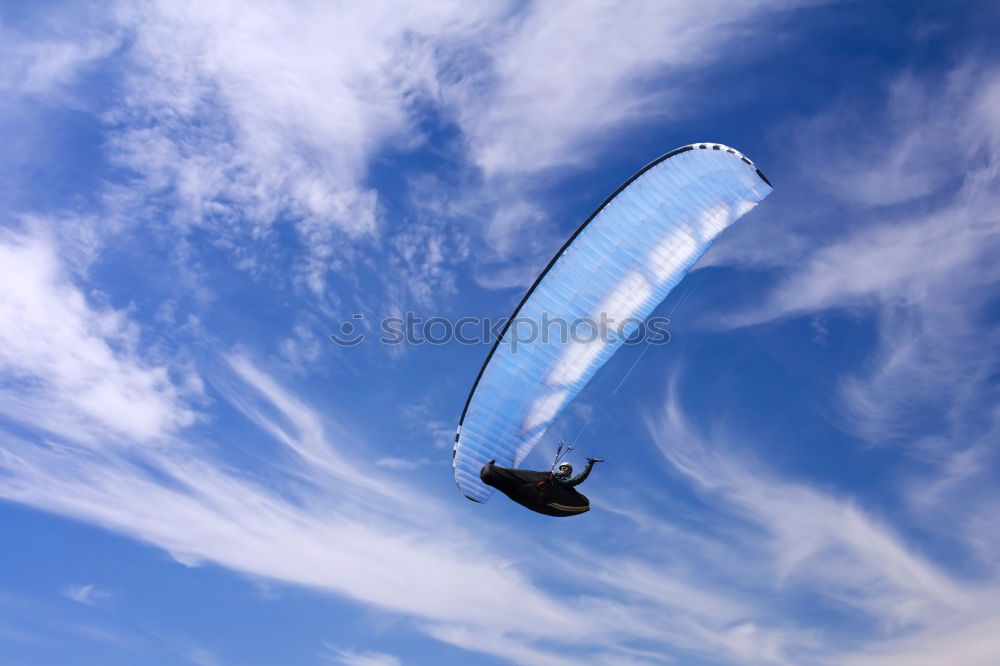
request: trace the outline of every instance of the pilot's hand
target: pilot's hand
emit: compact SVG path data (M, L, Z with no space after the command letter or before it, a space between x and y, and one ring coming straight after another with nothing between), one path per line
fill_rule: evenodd
M600 462L604 462L604 459L594 458L587 458L585 459L589 462L595 463Z

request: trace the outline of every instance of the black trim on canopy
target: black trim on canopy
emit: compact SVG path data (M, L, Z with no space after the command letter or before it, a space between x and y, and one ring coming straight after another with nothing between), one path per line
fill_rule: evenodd
M646 165L620 186L598 206L571 236L557 252L524 295L510 317L506 322L480 369L469 393L461 414L455 441L457 446L460 435L460 430L477 387L487 366L511 324L516 318L521 309L537 287L557 261L579 235L603 209L625 189L641 176L649 170L670 158L696 148L707 149L709 144L693 144L676 149L665 154ZM760 170L754 167L758 176L767 184L772 187L770 183ZM755 166L746 158L742 156L742 160L752 167ZM718 150L720 146L716 145L712 148ZM453 458L456 451L453 447Z

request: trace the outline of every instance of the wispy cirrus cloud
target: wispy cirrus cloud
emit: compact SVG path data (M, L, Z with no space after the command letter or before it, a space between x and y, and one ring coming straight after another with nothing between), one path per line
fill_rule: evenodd
M95 442L107 438L131 444L151 443L175 433L195 419L183 400L184 389L176 386L167 369L146 364L138 351L140 331L121 313L109 308L92 308L72 282L50 238L44 235L27 235L9 230L0 230L0 262L6 267L0 276L0 370L5 378L0 388L0 412L9 418L81 441Z
M380 652L358 652L347 650L340 650L332 647L328 647L329 651L328 659L330 663L336 664L340 666L401 666L403 662L396 656Z
M816 250L785 253L780 241L754 260L756 266L781 266L785 272L760 303L735 314L727 323L740 326L818 314L851 311L870 317L877 330L876 342L854 366L830 378L838 399L832 406L837 425L873 444L892 444L908 458L898 476L903 501L926 528L957 548L963 558L994 571L996 551L994 510L999 500L991 479L1000 465L994 438L1000 423L995 375L1000 364L993 341L997 336L994 295L1000 279L995 257L1000 248L997 184L1000 118L993 103L1000 83L996 71L970 60L939 81L918 81L906 74L893 86L871 132L884 128L889 142L876 146L862 137L848 138L833 148L833 162L820 168L822 185L843 202L829 210L848 218L847 232ZM807 123L808 145L834 145L831 118Z
M690 422L675 398L669 399L661 416L650 421L650 429L665 458L686 477L714 509L708 534L719 528L744 554L739 563L740 592L755 600L752 614L789 618L794 614L795 599L804 592L811 598L826 598L828 610L841 614L846 627L855 623L857 613L865 614L870 629L853 635L850 644L839 646L805 627L777 633L771 651L755 653L765 663L800 663L806 654L814 663L890 664L933 663L951 653L967 655L971 664L984 664L1000 655L995 644L985 644L985 628L996 626L998 608L992 600L1000 583L989 571L975 584L952 576L946 567L926 558L885 521L870 514L855 498L838 497L803 480L785 479L765 465L748 457L752 444L730 434L723 422L704 433ZM739 606L713 600L703 607L717 617L720 611L745 613ZM731 575L732 560L717 561L724 575ZM700 581L698 588L703 594L709 585ZM971 535L966 535L966 546L971 546Z
M109 307L65 255L87 264L112 226L168 227L158 241L193 273L202 259L194 236L254 276L280 276L314 297L279 346L287 362L302 368L318 357L316 310L326 314L356 298L429 307L460 288L455 267L475 257L481 286L522 285L551 253L553 224L524 183L557 169L583 165L600 147L593 137L650 117L685 112L672 105L687 83L659 73L691 72L727 57L715 48L780 3L643 6L633 12L598 3L415 7L254 4L234 16L224 5L123 5L112 13L115 24L130 35L113 66L123 77L102 116L105 144L122 180L99 195L114 215L82 218L79 247L67 249L63 233L11 232L0 238L0 264L13 267L0 291L3 393L0 497L107 528L166 550L191 567L205 561L252 576L308 587L404 618L429 636L463 649L526 664L657 664L669 659L732 664L905 663L957 653L973 664L994 656L986 639L997 617L989 602L866 505L740 457L735 436L698 430L675 403L651 430L673 467L716 513L686 507L701 523L612 506L648 543L624 555L601 547L631 534L623 531L537 544L528 531L466 518L432 491L397 478L406 460L369 449L339 417L320 410L279 380L260 353L213 349L224 363L206 391L192 366L149 353L143 342L150 333L129 310ZM995 568L997 499L982 477L995 458L996 411L982 408L994 357L980 317L994 288L996 83L993 73L960 68L940 89L905 76L892 88L883 120L895 151L851 141L812 182L853 217L847 231L820 250L797 242L794 262L769 247L749 252L755 264L794 271L771 291L763 309L730 324L745 325L849 307L875 310L881 338L869 362L839 383L842 426L873 440L905 437L913 407L937 403L949 428L912 448L935 469L904 482L911 511L939 518L928 529L949 529L985 570ZM370 174L396 151L421 150L431 116L457 134L444 159L465 175L452 181L406 177L432 191L411 218L392 210L392 186L377 190ZM31 94L64 89L110 52L74 43L46 54L41 41L7 83ZM218 445L198 427L216 416L200 402L207 390L245 423L267 474L235 469L212 456ZM394 664L397 656L362 650L332 651L341 662ZM424 408L412 421L446 443L452 430ZM817 600L835 628L823 631L797 601ZM821 119L802 131L829 147L834 124ZM158 311L170 326L185 320L166 302ZM941 117L964 121L954 144ZM190 659L215 664L214 652L199 648Z
M280 484L267 483L215 461L189 427L164 428L156 446L125 452L111 441L80 442L68 431L32 436L6 428L1 458L0 497L108 528L163 549L190 567L207 561L248 575L313 588L403 617L431 637L460 648L531 665L660 663L655 654L694 655L708 663L789 664L843 654L828 638L796 617L796 594L818 596L843 615L861 611L886 632L926 628L940 621L973 623L987 605L857 505L742 461L725 439L703 437L673 402L651 429L670 462L729 517L704 520L695 534L681 523L669 524L671 550L684 558L652 557L642 549L632 556L610 555L578 543L544 544L546 571L532 565L531 548L502 527L469 526L425 491L378 471L347 428L322 416L244 355L230 354L227 379L216 381L225 399L258 428L261 440L277 446L266 458ZM78 341L97 313L49 251L49 262L35 262L39 298L76 303L78 315L65 320ZM108 344L105 372L114 377L124 369L148 364L136 351ZM47 256L42 240L12 236L4 248L13 258ZM57 372L28 353L21 362L21 374L43 385ZM105 318L120 323L92 334L100 341L133 324L119 312L104 311ZM115 415L81 412L76 419L113 431ZM193 410L178 393L164 404L182 414ZM697 570L685 565L688 556L716 565ZM564 588L560 598L538 581L543 578ZM495 545L513 539L518 543L517 554ZM50 405L62 406L66 396L47 395ZM422 511L399 513L398 506L420 506Z
M514 175L519 176L567 164L578 164L596 150L603 136L610 136L637 119L679 117L690 107L680 99L695 86L681 77L664 80L664 71L690 71L724 59L738 32L764 30L773 11L789 8L788 2L752 2L735 7L724 2L682 3L641 3L625 7L614 2L587 1L568 6L539 2L488 32L484 50L494 66L472 71L473 76L444 91L469 139L473 159L488 176ZM651 86L649 80L656 77L659 85Z
M779 267L785 272L759 302L726 317L726 326L744 326L816 314L854 310L872 317L878 329L878 344L864 362L839 379L841 426L872 442L905 442L919 457L965 456L981 431L991 429L990 419L998 396L990 378L1000 362L991 343L997 326L989 314L1000 275L993 259L1000 247L997 186L1000 122L994 103L1000 84L996 71L970 60L938 80L919 80L904 74L890 88L883 107L868 111L869 125L864 133L850 133L836 109L801 127L804 160L829 145L829 155L801 173L813 192L826 192L828 213L801 221L818 224L833 217L844 219L840 233L818 249L789 251L780 231L777 243L748 250L751 265ZM722 262L741 263L736 245L723 247Z
M422 307L453 292L456 267L469 259L470 238L476 247L484 286L525 284L547 258L554 243L551 223L529 187L539 170L583 165L603 144L594 136L612 137L636 121L684 113L676 98L694 86L692 78L662 76L725 61L735 32L767 31L767 19L790 6L786 0L742 5L641 3L623 11L613 3L467 5L450 2L400 11L392 2L347 6L258 3L235 14L227 4L207 8L186 3L121 4L101 15L109 31L122 36L120 49L93 53L116 78L120 91L101 112L107 158L128 180L109 185L100 205L121 220L164 218L176 233L209 232L216 246L230 250L234 264L254 274L273 272L277 240L290 228L302 249L293 259L292 281L332 310L352 300L335 282L353 271L368 270L372 255L389 248L389 262L379 270L390 306L414 302ZM440 199L465 201L443 218L433 213L397 225L391 195L372 186L371 171L426 144L436 122L458 132L445 160L455 179L433 181ZM52 27L67 49L81 50L87 42L65 24ZM51 88L65 87L80 71L77 66L52 79ZM52 52L40 37L30 44L34 52ZM518 238L518 253L509 252L510 238ZM745 43L740 60L751 56Z
M73 20L76 28L71 35L64 34L57 21L42 18L27 29L13 27L0 23L0 89L9 97L20 98L29 97L34 99L77 106L82 104L67 94L66 88L75 83L81 71L107 57L120 43L120 36L107 31L108 24L95 24L86 13L69 8L67 17Z
M927 285L944 281L963 269L971 272L982 269L981 255L988 253L996 233L994 186L1000 133L1000 117L993 102L1000 92L1000 78L993 69L971 60L937 81L900 74L879 106L853 109L845 102L799 125L791 149L800 165L799 178L806 198L820 192L841 202L839 206L816 197L828 212L842 223L829 228L841 232L823 247L806 249L796 242L803 224L820 224L818 217L772 221L780 230L764 237L773 242L760 243L761 234L747 234L748 253L728 244L720 254L725 263L783 267L793 270L767 297L765 303L734 317L732 324L743 325L825 309L863 304L919 302ZM797 202L798 214L811 211L809 200ZM798 250L789 253L788 234ZM864 132L853 130L863 124Z
M377 156L391 149L412 149L421 143L420 119L436 74L433 52L439 43L467 34L505 9L502 5L472 8L451 4L409 8L402 13L391 2L360 6L306 5L275 2L257 4L234 15L227 5L207 9L184 3L164 3L120 11L120 20L137 38L128 55L125 102L107 114L114 127L110 153L116 162L133 170L141 179L136 183L170 210L169 216L179 228L204 227L230 245L268 240L287 224L295 231L304 253L295 261L297 281L322 301L336 298L326 285L332 271L361 267L376 238L387 234L379 192L368 184L368 174ZM404 239L398 256L404 268L414 259ZM433 256L433 241L419 255ZM258 263L250 258L246 265L255 271ZM418 290L413 296L422 301L427 294ZM367 249L359 257L353 245ZM423 267L436 263L429 257Z
M460 635L494 635L508 653L525 663L549 663L556 658L550 644L599 645L611 638L654 637L654 628L612 599L598 605L618 619L612 621L588 607L567 606L533 581L533 569L515 564L508 552L491 548L481 537L485 528L461 525L433 496L396 478L379 474L377 465L370 465L347 430L323 417L241 354L228 357L229 378L218 383L226 400L258 428L261 439L278 446L266 458L283 491L216 461L188 424L194 409L172 386L168 368L149 364L133 346L113 344L123 331L135 326L121 311L95 309L67 276L56 255L38 238L15 236L4 239L4 256L21 269L20 276L34 275L31 303L50 312L73 306L58 322L68 341L77 345L76 355L93 348L103 377L118 379L101 392L103 405L129 404L133 411L70 409L74 428L56 428L23 411L7 414L0 454L0 497L109 529L163 549L190 567L207 561L249 575L318 589L411 619L430 634L461 646ZM48 355L24 350L18 357L17 375L29 385L60 387L69 359L54 365ZM142 395L169 416L152 422L158 430L132 432L128 426L143 404ZM51 389L33 396L38 408L54 413L74 407L74 394ZM140 383L148 392L136 394L130 376L164 377L165 385ZM150 438L155 446L121 447L118 437ZM54 345L36 333L34 342L50 354ZM16 316L3 320L25 322L31 318Z
M384 457L375 461L375 465L398 471L415 469L429 465L432 461L425 457L412 460L392 457Z
M99 587L95 584L77 584L69 586L63 590L63 595L72 600L85 605L98 605L111 596L110 592Z
M930 666L943 663L954 663L966 666L989 666L997 661L996 631L1000 630L1000 613L992 599L979 599L981 607L993 606L992 611L965 621L949 622L937 627L933 627L912 636L904 636L863 651L844 655L839 663L849 666Z
M125 451L111 441L80 442L69 432L29 433L5 428L0 465L0 497L97 525L164 549L189 567L207 561L248 575L316 589L406 618L428 635L453 646L526 664L656 664L655 652L737 663L794 663L795 655L818 652L816 638L778 608L761 611L759 585L729 569L742 591L684 568L680 561L646 561L643 555L614 558L572 542L534 545L498 526L465 525L454 509L440 505L433 495L393 476L382 475L347 429L318 413L243 354L227 357L228 377L215 380L227 402L257 428L274 482L265 483L213 459L191 428L176 427L159 433L157 446ZM723 483L723 494L761 523L777 528L780 513L811 506L815 510L789 533L775 532L774 552L762 554L751 574L754 581L778 576L765 562L779 561L789 580L809 580L815 562L844 563L830 582L858 589L884 583L899 599L868 593L869 610L903 622L924 612L922 602L906 606L919 591L944 604L953 587L888 538L884 548L862 544L883 532L847 508L806 491L786 497L779 487L744 486L750 475L721 465L713 483ZM94 311L51 258L51 270L38 269L45 298L76 303L81 315L68 320L67 328L87 330ZM109 347L106 374L145 363L130 350ZM21 373L42 384L55 372L27 354ZM721 546L691 534L683 542L705 558ZM37 241L22 239L6 248L13 255L35 256ZM113 416L83 413L77 417L113 430ZM572 597L557 597L537 579L556 580ZM547 552L545 572L532 565L534 547ZM194 409L177 396L166 406L180 414ZM67 398L50 394L48 403L57 410ZM753 539L745 535L739 546L753 553ZM838 534L856 526L856 541ZM516 542L516 553L495 545ZM671 423L672 442L683 429ZM786 548L793 554L777 557L775 553ZM396 508L420 506L419 513ZM29 432L38 426L25 420Z
M585 168L596 154L638 121L680 119L694 106L687 101L701 92L692 73L709 66L730 64L732 40L766 32L773 17L797 3L753 2L734 7L726 3L638 3L625 8L616 3L595 1L562 5L536 2L482 34L480 59L469 58L467 49L457 48L444 71L441 95L467 138L469 158L486 179L479 201L486 202L483 251L476 276L480 284L491 289L529 285L561 242L554 232L554 222L532 194L541 175L562 168ZM745 42L740 57L760 57L765 53L753 51L766 42ZM657 146L644 158L651 159L676 146Z

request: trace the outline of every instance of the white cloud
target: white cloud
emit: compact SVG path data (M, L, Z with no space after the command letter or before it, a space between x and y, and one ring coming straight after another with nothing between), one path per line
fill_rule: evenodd
M313 317L293 326L292 334L281 343L279 348L282 356L295 368L302 371L310 367L314 367L322 352L326 340L313 333L317 329L321 330L321 326Z
M232 5L166 2L138 5L125 2L96 15L110 35L100 47L74 16L51 18L59 49L40 36L19 40L17 49L57 62L22 66L53 90L63 90L85 63L111 55L117 92L101 115L108 158L130 174L126 182L110 183L95 203L119 223L157 225L166 217L174 226L168 237L207 229L212 245L230 252L234 265L255 274L275 272L273 257L292 229L301 247L291 271L282 266L277 276L312 294L327 314L359 300L371 308L373 284L355 276L369 269L378 276L390 309L439 304L455 291L457 266L475 256L477 281L486 287L520 286L532 280L558 243L529 186L539 170L582 163L604 144L593 137L611 137L638 119L685 113L691 105L674 103L690 84L660 75L726 61L733 34L789 5L788 1L731 4L637 3L624 12L615 3L438 3L401 8L390 2L344 5L262 2L234 11ZM370 175L385 154L422 147L429 115L459 131L446 159L457 178L437 180L432 200L452 202L415 219L395 220ZM198 249L176 241L170 247L187 266L187 280L201 289ZM299 352L292 341L284 351L293 357ZM110 231L95 223L98 235Z
M663 420L653 428L664 457L707 492L718 494L736 511L766 529L771 539L767 547L774 564L774 573L785 579L800 578L841 602L855 604L891 624L905 624L920 617L926 608L961 608L967 594L941 570L912 553L888 527L868 514L853 501L834 498L801 483L783 483L765 471L741 460L739 451L722 441L713 441L709 447L688 423L675 400L667 404Z
M172 434L193 421L194 414L187 409L166 368L146 365L136 351L140 332L117 310L92 308L84 294L71 283L51 243L43 236L27 236L4 230L0 234L0 319L0 369L5 379L0 389L0 412L27 425L80 439L108 437L133 443L152 442ZM51 411L51 404L61 405L59 411Z
M85 14L70 7L64 9L64 18L73 21L76 28L71 35L66 35L59 25L49 17L36 15L33 20L17 29L0 23L0 90L9 96L28 96L76 106L81 104L66 93L65 88L73 84L84 70L108 56L119 43L118 35L106 33L107 25L100 26L101 30L92 25Z
M395 4L338 5L261 2L234 12L232 6L165 2L124 9L118 15L137 38L128 54L130 66L123 105L107 114L115 129L110 146L117 162L138 172L151 199L167 198L171 218L183 230L195 225L208 227L227 244L268 242L276 225L291 221L306 254L297 265L302 284L323 301L330 298L325 280L344 258L356 260L351 244L365 244L383 232L378 192L366 183L374 157L390 147L419 145L418 116L436 72L432 56L436 46L504 8L484 5L474 8L457 3L412 6L403 11ZM420 251L433 271L441 241L431 239ZM450 278L424 276L435 286Z
M959 192L953 203L931 213L909 214L906 223L895 221L872 225L844 239L816 251L804 261L770 293L763 305L733 317L729 323L736 325L750 325L784 317L797 316L830 309L864 305L904 306L925 303L932 297L931 290L944 291L943 284L960 278L959 288L966 287L965 281L988 284L994 278L992 269L981 265L980 258L996 241L996 223L990 220L997 203L995 195L975 173L971 182Z
M79 603L87 605L97 605L106 599L110 597L110 592L99 587L94 584L78 584L67 587L63 592L64 596Z
M518 16L486 33L484 48L493 64L492 68L474 70L444 91L469 139L473 158L487 175L522 175L562 165L579 163L607 137L639 119L679 117L694 108L683 96L690 89L662 75L673 68L689 70L725 59L738 31L749 29L746 22L752 18L758 27L772 10L787 7L787 2L754 2L737 4L721 2L649 2L628 4L588 0L571 4L533 2ZM465 51L455 55L457 68Z
M149 218L151 210L163 213L184 233L198 226L211 231L218 246L231 249L234 263L251 271L267 270L265 257L284 224L291 224L305 253L296 260L295 280L327 305L344 299L329 288L329 277L358 268L386 233L393 237L386 285L409 285L405 295L423 306L454 291L454 267L467 258L466 239L470 234L495 250L482 284L523 283L536 272L553 247L549 226L525 184L540 170L582 162L603 145L594 136L610 137L637 119L684 113L691 105L675 103L687 85L659 75L665 71L687 70L726 60L733 33L790 3L779 1L754 3L634 4L626 11L606 2L467 5L458 1L400 8L394 3L339 5L263 2L236 11L229 5L167 2L139 5L121 3L106 20L123 39L115 71L125 72L120 93L103 113L109 158L135 175L125 190L110 184L104 205L117 201L116 216ZM369 172L386 151L413 149L425 141L421 122L430 114L454 123L462 137L449 156L460 182L438 198L467 200L460 209L493 222L464 229L437 218L419 223L410 234L387 222L381 194L370 183ZM88 52L86 35L66 41L66 49ZM46 42L25 42L32 53L54 53ZM516 258L509 251L510 229L520 229ZM498 177L482 184L478 171ZM48 78L54 88L68 76Z
M190 642L186 642L187 644L179 648L185 659L196 666L222 666L223 662L211 651L201 646L190 644Z
M358 652L346 650L339 650L329 647L330 652L329 659L332 663L344 666L402 666L402 662L399 658L389 654L378 652Z
M164 549L189 566L208 561L256 577L315 588L408 618L429 635L462 648L525 664L650 664L691 655L721 663L915 663L916 655L966 654L970 664L992 656L985 638L996 624L990 605L865 506L734 456L731 438L713 433L711 448L673 404L654 432L667 456L718 513L692 528L674 516L654 518L615 508L650 542L626 558L595 546L536 544L505 524L464 523L464 514L382 468L403 469L407 461L370 450L333 416L321 414L243 353L231 353L215 388L257 429L266 472L258 477L224 466L188 428L199 415L186 398L203 391L194 370L153 362L141 343L149 332L80 287L46 235L2 233L0 251L0 364L3 414L18 424L0 431L0 497L109 528ZM307 250L295 269L297 282L329 305L350 300L350 294L328 294L327 275L349 276L354 267L383 270L389 300L428 304L456 290L455 263L470 257L470 237L491 246L492 286L522 283L551 248L547 218L521 186L541 170L582 163L598 149L592 138L653 114L668 118L680 89L669 80L649 85L656 72L690 70L725 58L717 49L748 16L785 3L684 5L652 3L632 12L601 3L498 5L439 4L413 7L254 4L243 9L167 3L122 7L116 15L135 37L124 54L123 103L104 114L115 159L138 175L144 224L160 205L182 234L200 226L248 272L269 271L266 251L287 220ZM747 323L857 305L881 307L882 344L869 369L844 382L841 395L858 432L893 433L901 406L948 392L967 413L985 379L975 362L985 349L968 294L992 293L996 198L993 158L997 138L995 78L964 71L945 88L957 96L971 80L979 91L964 104L945 102L907 78L892 90L897 157L872 150L851 177L859 189L846 202L858 208L915 205L904 225L892 220L814 252ZM390 223L367 174L387 146L413 147L422 140L415 121L426 107L453 117L466 144L451 153L488 176L481 192L399 224ZM989 564L995 559L995 503L988 491L953 503L955 488L991 459L989 429L959 451L942 453L943 470L910 501L974 508L954 524L957 537ZM101 53L84 46L53 51L51 62L27 59L2 81L30 92L61 87ZM833 618L862 616L870 628L842 649L842 636L814 629L795 602L801 595L820 600ZM948 165L976 161L954 203L920 205L925 191L941 197L949 181L921 157L942 150ZM281 350L294 365L316 357L316 341L300 320ZM332 651L333 658L352 666L396 665L400 658L379 652ZM453 433L428 406L412 419L445 445ZM959 112L966 121L953 148L940 121L921 137L920 123ZM81 266L93 255L96 241L84 232L78 251ZM218 663L210 652L191 651L196 663ZM452 224L485 211L486 224ZM940 321L949 321L948 339L934 334ZM390 255L374 266L368 250Z
M828 277L817 307L830 307L823 299L842 303L854 295L867 293L897 299L907 279L926 273L928 282L970 260L977 244L995 235L996 164L1000 150L1000 115L992 102L1000 93L1000 73L972 59L953 70L941 81L923 80L906 73L895 80L881 106L847 112L841 107L831 109L799 127L796 152L806 179L818 179L823 189L854 207L833 209L841 224L854 232L829 248L820 250L804 271L817 274L824 263ZM855 133L846 113L865 123L865 134ZM841 265L845 286L836 286L830 276ZM851 250L864 256L846 264ZM887 204L918 203L922 204L888 209ZM872 276L858 276L858 268L865 268ZM905 182L916 177L921 183L912 187ZM899 244L899 257L887 249ZM876 267L876 255L889 265ZM962 189L940 194L949 185Z
M381 477L364 460L351 435L322 417L242 356L229 357L232 379L221 387L232 403L288 454L273 458L283 492L224 467L182 436L178 418L157 420L157 414L191 414L179 402L166 368L147 366L130 342L142 333L121 313L93 310L65 275L55 255L42 240L8 235L3 246L5 265L16 268L22 282L4 289L7 306L22 309L2 318L8 326L45 322L27 315L37 303L56 316L61 333L57 340L31 330L36 347L23 347L5 357L5 375L14 371L26 386L46 387L30 394L36 414L15 413L25 424L50 430L50 435L31 440L5 427L0 455L0 497L111 529L167 550L188 566L208 561L251 575L317 588L429 623L498 629L527 644L539 639L596 642L624 627L598 626L596 618L564 606L534 584L526 572L511 568L504 554L491 551L453 520L435 499L399 480ZM87 378L97 370L109 384L100 411L78 406L77 384L66 379L67 368L83 368L70 376ZM72 413L72 428L55 428L39 414ZM158 446L126 449L115 443L154 438ZM116 440L87 434L117 433ZM17 336L6 334L11 343L26 344ZM149 374L163 383L138 381ZM110 409L120 401L129 408ZM130 389L137 382L146 392ZM56 342L70 343L64 352ZM144 428L135 426L140 413Z
M726 325L741 326L852 309L872 316L877 325L878 343L872 355L839 382L841 426L873 442L905 442L923 456L929 449L949 448L959 456L979 430L990 428L989 377L995 358L996 325L984 314L1000 279L994 256L1000 247L1000 226L997 166L1000 162L1000 117L992 103L1000 89L1000 74L971 59L936 82L903 75L890 88L883 107L868 110L864 133L853 133L840 107L804 124L798 143L813 150L802 151L804 187L839 198L841 203L818 198L827 211L821 216L810 212L803 222L848 231L815 251L784 242L788 224L777 219L779 230L742 234L752 264L782 268L784 273L760 302L727 317ZM728 261L741 262L737 255L744 247L730 243L723 253ZM798 208L809 212L811 203L805 199ZM817 228L809 231L820 237L830 234ZM790 236L801 239L802 224ZM775 211L778 216L792 214L788 209Z
M391 457L384 457L375 461L376 465L397 471L410 470L416 469L432 463L428 458L421 458L413 460Z
M805 123L800 130L799 143L813 150L801 149L802 167L822 178L827 190L844 201L865 206L886 206L925 198L957 177L962 177L993 161L1000 138L1000 117L993 103L1000 94L1000 78L995 70L973 58L952 70L941 82L931 82L912 73L903 73L891 82L883 104L874 107L839 105Z
M0 497L109 528L164 549L189 566L208 561L253 576L315 588L408 618L429 635L458 647L532 665L658 663L635 646L654 646L668 656L693 654L728 663L789 664L834 650L817 631L803 625L772 590L785 588L818 596L842 612L863 611L881 628L922 627L979 606L965 588L908 547L894 532L853 504L747 466L734 456L710 453L675 405L669 405L663 431L655 431L671 461L709 495L719 498L733 522L723 529L707 520L693 534L679 523L671 526L670 555L611 556L578 544L530 544L504 526L465 525L456 511L404 481L381 474L349 431L320 415L242 354L229 356L230 379L216 381L226 398L279 447L269 483L248 477L217 462L178 430L164 430L160 446L129 451L100 440L82 445L67 432L37 442L6 432L0 452ZM135 326L121 314L91 336L107 345L106 367L145 367L137 352L105 341ZM96 315L65 278L53 299L78 304L79 316L67 318L68 339L81 340ZM57 259L21 236L5 245L12 257L36 247L42 275L62 275ZM40 384L50 384L60 370L29 354L21 359L20 374ZM59 413L73 397L50 393L38 398L48 413ZM78 426L89 419L114 432L118 415L80 413ZM532 565L534 547L546 552L544 573ZM539 581L543 578L569 588L558 597ZM714 565L695 570L684 564L688 557ZM518 543L516 555L497 548L496 543ZM344 652L354 659L371 655Z
M399 276L399 281L393 280L389 290L394 302L404 303L411 299L419 306L432 309L434 304L454 295L457 290L454 267L469 256L463 233L444 228L439 223L427 222L405 224L402 229L391 234L389 241L391 247L390 262L393 275Z
M729 64L734 40L741 39L740 60L761 55L753 50L763 42L746 39L748 33L766 32L772 13L800 3L776 2L725 3L633 2L625 10L618 2L589 1L566 4L541 2L528 4L523 12L481 34L482 53L469 54L468 48L456 47L442 74L442 100L451 108L468 141L469 157L487 179L481 199L489 211L485 228L486 254L479 252L476 280L486 288L522 287L531 283L561 243L550 217L540 209L533 194L542 173L562 167L584 167L624 131L641 120L665 121L685 116L704 103L696 84L684 74L707 66ZM656 146L646 157L650 159L677 146Z
M994 601L1000 582L988 572L977 582L955 579L944 566L931 561L900 536L888 523L873 516L854 499L841 498L800 481L785 480L762 464L749 461L745 452L754 445L730 434L724 423L715 423L709 436L700 433L688 420L674 398L668 402L662 417L649 425L663 454L713 505L713 522L725 525L725 533L742 553L739 564L745 584L752 575L791 598L805 591L814 602L825 598L825 607L854 615L862 612L872 630L851 640L864 648L840 647L817 632L808 641L796 633L777 634L767 653L759 643L752 650L766 663L778 663L804 647L816 663L898 664L925 663L913 660L926 645L927 653L947 662L948 650L969 655L969 664L985 663L1000 656L996 643L987 646L980 631L1000 619ZM719 563L724 570L735 565L731 560ZM707 608L725 609L713 601ZM801 657L789 659L790 663L801 663ZM971 638L963 647L962 636ZM779 612L780 603L769 610Z
M894 640L859 653L845 655L839 663L845 666L935 666L946 663L964 666L993 666L1000 658L1000 648L997 641L997 633L1000 629L1000 609L994 608L993 614L985 618L961 623L948 623L938 627L933 627L917 635ZM982 600L986 603L996 603L992 600Z
M159 432L160 445L127 451L100 438L82 445L73 434L88 431L88 418L104 430L126 431L133 414L118 412L77 415L78 431L58 432L59 438L32 441L7 431L0 454L0 497L111 529L164 549L187 566L209 561L250 575L319 589L406 617L440 640L528 664L647 662L630 651L629 641L667 641L683 632L662 630L661 622L677 622L677 613L664 611L658 604L675 604L666 593L648 598L642 613L616 600L626 588L617 582L609 586L612 595L566 603L535 582L533 566L520 562L532 544L518 544L518 560L488 544L510 541L513 537L486 534L504 527L464 526L454 511L400 479L380 476L350 433L318 414L242 355L229 357L232 378L218 384L227 398L285 453L271 457L275 482L266 484L220 465L176 429ZM145 367L133 349L113 347L106 340L133 325L121 314L111 318L116 323L93 332L92 347L107 350L103 367L113 374L122 368ZM50 308L65 302L76 304L78 316L65 319L68 340L86 339L93 313L70 283L62 280ZM22 377L46 386L63 372L38 356L25 355L19 362ZM684 595L706 614L725 613L733 604L675 583L661 587ZM56 258L24 238L6 245L13 258L33 247L43 276L61 275ZM38 407L51 414L64 411L74 396L51 392L38 396ZM701 633L716 645L734 639L718 623L706 622ZM745 655L759 648L740 647L736 652Z

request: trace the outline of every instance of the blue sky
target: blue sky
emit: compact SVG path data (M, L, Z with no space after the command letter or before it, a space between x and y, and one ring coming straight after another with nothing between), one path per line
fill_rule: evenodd
M999 293L1000 9L992 2L757 2L273 3L3 3L0 7L0 582L0 661L21 666L66 664L410 666L427 664L624 665L690 664L993 665L1000 661L1000 420ZM658 312L671 315L670 343L647 351L618 391L641 349L624 348L594 379L525 464L544 468L557 440L585 429L574 454L607 458L583 488L594 510L571 520L540 517L498 496L483 506L462 499L451 478L451 435L488 345L381 345L377 321L390 315L505 317L560 244L601 201L641 166L673 148L701 140L730 144L753 159L776 187L772 196L725 234ZM358 321L370 338L350 350L327 339L345 321Z

